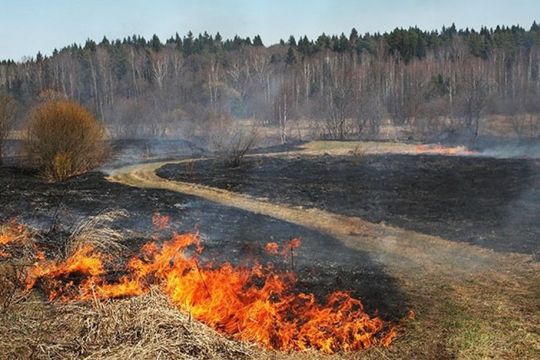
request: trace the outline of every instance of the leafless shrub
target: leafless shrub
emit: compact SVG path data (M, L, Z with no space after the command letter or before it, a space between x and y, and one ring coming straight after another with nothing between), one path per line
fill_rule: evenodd
M119 254L127 248L122 244L125 235L120 231L115 229L111 226L113 222L119 219L127 217L129 215L126 210L106 210L96 215L88 218L78 223L67 240L65 248L65 256L67 257L86 245L90 245L94 248L100 250L105 253L112 254Z
M45 102L33 110L28 121L24 143L25 150L31 160L42 172L45 177L55 180L63 180L71 176L85 172L99 165L106 155L106 148L103 142L105 131L102 125L83 107L75 102L64 100L54 100Z
M228 167L234 168L240 166L243 161L245 156L253 147L257 138L257 133L255 129L239 129L239 128L228 135L228 139L225 139L222 149L222 155L224 163Z
M2 158L3 156L2 149L5 139L7 138L16 118L17 108L17 103L11 96L2 94L0 96L0 164L2 164Z
M218 121L214 122L214 126L211 130L211 137L210 142L211 146L217 153L220 158L226 166L232 168L240 166L246 154L255 146L258 136L258 130L256 126L252 124L248 125L243 125L236 122L232 119L228 117L223 117Z

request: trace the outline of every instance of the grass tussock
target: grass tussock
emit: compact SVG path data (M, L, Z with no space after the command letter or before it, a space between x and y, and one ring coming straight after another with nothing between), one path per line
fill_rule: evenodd
M19 304L5 315L0 324L0 350L3 359L33 358L38 359L72 359L76 358L97 359L245 359L252 358L250 349L247 345L226 339L208 327L190 318L189 314L181 313L169 303L165 296L155 291L146 295L134 298L101 303L85 304L47 304L38 300L29 301Z
M120 230L113 227L113 223L119 219L126 218L129 214L126 210L120 209L107 209L94 216L91 216L79 222L74 228L66 242L65 249L65 256L68 257L86 245L90 245L101 252L113 255L117 255L127 250L126 246L123 244L124 240L124 233Z

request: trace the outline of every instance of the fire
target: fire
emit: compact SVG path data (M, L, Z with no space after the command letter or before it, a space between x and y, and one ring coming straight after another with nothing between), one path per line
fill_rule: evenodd
M168 227L170 219L171 218L167 215L162 215L158 213L154 213L152 219L153 226L158 230L162 230Z
M274 242L270 242L265 245L265 249L267 253L272 254L277 254L279 250L279 246L278 244Z
M265 246L265 251L269 254L275 255L279 254L283 256L286 256L292 253L296 248L300 247L301 243L301 240L297 238L293 238L288 242L284 245L282 247L281 251L279 250L279 246L277 243L273 242L267 243Z
M153 286L159 286L177 307L229 337L245 341L255 342L267 348L287 351L314 348L326 353L361 350L374 345L389 346L397 331L378 317L371 317L366 313L360 300L352 298L347 292L339 291L332 293L321 303L314 294L295 291L297 277L292 271L278 271L271 265L236 266L229 263L218 266L201 262L200 254L204 251L198 234L174 234L170 240L160 243L155 241L146 243L138 254L121 265L89 245L82 246L66 259L59 261L40 259L28 272L26 283L28 290L38 287L47 293L49 300L59 299L63 301L119 298L144 294ZM287 254L300 246L300 240L294 239L283 245L280 253ZM277 253L280 247L274 243L266 244L266 250Z
M439 144L424 144L416 146L416 154L428 154L451 155L473 155L477 152L469 150L465 146L446 147Z
M9 246L23 243L27 236L28 235L26 229L22 224L18 224L14 221L10 221L9 223L3 226L0 226L0 259L3 258L9 257L11 256L10 252L6 251Z
M25 236L26 230L24 226L16 223L15 221L10 221L7 225L0 227L0 246L5 246L9 244L14 243L20 240Z

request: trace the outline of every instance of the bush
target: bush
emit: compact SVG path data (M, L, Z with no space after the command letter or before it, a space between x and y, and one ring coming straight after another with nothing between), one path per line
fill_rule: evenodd
M54 180L64 180L69 177L85 172L99 165L104 159L107 152L104 142L104 136L105 132L103 126L95 119L91 113L78 103L67 100L50 100L40 105L32 111L27 125L24 148L32 163L37 166L45 177Z
M214 139L214 147L217 151L218 155L226 167L232 168L239 167L247 154L255 145L258 135L256 127L249 128L245 128L238 126L233 126L228 129L224 129L219 136Z

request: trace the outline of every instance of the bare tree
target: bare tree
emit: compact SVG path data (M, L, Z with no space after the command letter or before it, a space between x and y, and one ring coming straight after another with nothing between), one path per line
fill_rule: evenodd
M3 94L4 95L0 95L0 165L2 164L3 154L2 150L4 143L8 136L11 129L14 124L16 118L17 108L17 103L11 96Z
M324 104L327 110L327 117L326 126L328 135L333 139L343 140L348 132L347 125L347 120L351 119L353 114L353 104L354 100L350 80L344 78L344 81L336 82L327 88L328 93Z
M461 94L461 113L463 121L462 125L468 136L470 136L473 143L477 140L479 133L479 126L481 115L487 104L488 96L489 94L487 84L483 77L473 75L463 80L463 88Z
M384 116L382 105L377 97L372 95L368 95L361 97L357 104L356 112L357 130L359 135L366 135L370 137L374 137L378 134Z
M278 121L279 130L280 134L280 140L282 144L286 143L288 138L287 127L289 121L291 120L294 106L293 95L293 90L291 85L288 80L284 80L282 83L274 100L274 111L275 117Z

